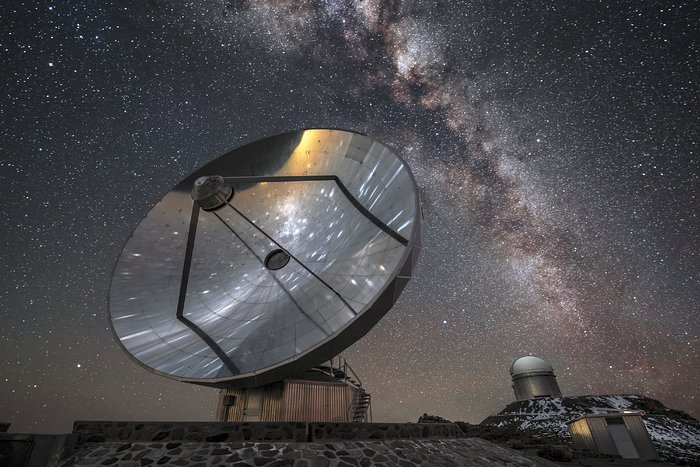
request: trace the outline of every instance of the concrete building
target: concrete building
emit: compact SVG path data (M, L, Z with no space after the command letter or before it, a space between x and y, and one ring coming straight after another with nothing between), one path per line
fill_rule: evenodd
M555 397L561 397L562 394L557 383L553 368L549 363L542 359L534 356L525 356L518 359L511 365L510 372L512 380L512 385L515 395L516 400L518 401L550 396Z

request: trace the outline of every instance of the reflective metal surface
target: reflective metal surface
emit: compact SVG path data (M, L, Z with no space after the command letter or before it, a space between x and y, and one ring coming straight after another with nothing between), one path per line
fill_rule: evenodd
M193 173L160 200L136 228L116 264L110 294L111 323L117 337L128 354L154 372L183 381L220 386L229 383L257 385L287 377L330 359L365 334L389 310L410 278L420 249L420 212L417 189L407 165L389 149L363 135L337 130L304 130L267 138L227 153ZM220 175L235 194L220 207L209 213L193 202L190 193L198 177Z
M554 369L547 361L535 356L530 355L528 356L521 357L514 361L510 368L510 373L512 377L517 377L528 374L554 374Z
M525 356L518 359L511 365L510 372L513 384L512 385L515 394L516 400L527 400L546 396L561 397L562 395L555 376L553 368L549 363L542 359L534 356Z

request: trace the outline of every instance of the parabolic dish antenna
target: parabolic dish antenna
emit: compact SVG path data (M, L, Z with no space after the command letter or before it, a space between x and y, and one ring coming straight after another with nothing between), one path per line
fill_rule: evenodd
M421 239L421 219L418 191L407 164L387 147L359 133L314 128L266 138L231 151L197 170L167 193L150 211L135 229L115 265L110 294L111 325L125 352L154 373L182 381L215 386L231 385L254 386L290 377L332 358L365 334L390 309L409 280L418 257Z

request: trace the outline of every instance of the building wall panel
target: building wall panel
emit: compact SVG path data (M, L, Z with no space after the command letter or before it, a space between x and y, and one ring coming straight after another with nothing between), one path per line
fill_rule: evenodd
M515 394L517 400L526 400L544 396L561 397L561 392L556 381L555 375L534 375L515 379L513 382L513 387Z
M636 415L630 415L626 416L623 416L624 423L631 436L633 442L641 459L658 459L659 457L655 449L648 432L640 416Z
M263 405L261 421L281 421L283 383L276 383L265 386L263 401Z
M217 421L243 421L245 401L245 394L243 389L226 389L219 392L219 400L217 408ZM235 397L235 404L231 406L224 406L223 404L225 396L231 396Z
M594 452L598 452L589 426L586 420L580 419L569 424L569 428L571 433L573 442L576 449L587 450Z
M346 385L330 383L297 381L287 381L285 385L282 398L282 403L284 407L282 414L282 421L314 421L345 422L349 421L349 411L355 391Z
M607 424L604 417L592 417L585 420L587 421L599 453L605 454L618 455L617 449L612 438L609 433L607 428Z
M251 389L227 389L220 392L216 415L218 421L227 421L238 422L246 420L246 410L250 401L250 396L254 393L262 398L259 413L259 420L267 422L278 421L343 422L352 421L353 401L357 390L342 383L334 383L298 380L291 380ZM236 398L234 406L223 406L224 396L232 396Z

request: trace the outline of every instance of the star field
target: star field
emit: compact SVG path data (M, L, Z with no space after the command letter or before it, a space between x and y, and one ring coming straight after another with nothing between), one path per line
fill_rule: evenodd
M425 412L475 424L514 400L507 370L514 359L532 353L553 363L563 394L640 393L699 417L700 205L699 194L697 5L677 1L616 4L601 2L284 1L205 1L180 4L153 0L142 2L15 2L0 8L4 92L0 101L0 163L3 274L0 283L0 421L12 421L12 431L66 432L77 419L212 420L217 391L167 380L138 367L119 349L109 328L107 302L111 271L132 229L163 194L198 166L243 143L298 128L343 128L363 132L395 149L409 163L420 188L425 217L424 248L415 277L386 318L344 354L372 395L374 421L414 421Z

